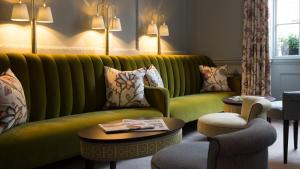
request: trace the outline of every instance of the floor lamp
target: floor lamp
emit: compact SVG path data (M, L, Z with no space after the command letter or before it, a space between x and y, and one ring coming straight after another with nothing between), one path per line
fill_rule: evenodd
M12 21L23 22L31 21L31 52L35 54L36 52L37 54L36 32L36 22L43 23L53 23L53 18L51 8L47 6L45 1L44 0L43 6L39 7L38 13L36 18L35 11L35 0L31 0L31 10L30 10L32 18L30 20L29 13L27 7L27 5L21 2L23 1L19 0L19 2L14 5L13 8L11 18Z
M147 31L148 36L149 35L156 35L157 37L157 54L160 55L161 55L161 37L165 36L169 36L169 29L167 24L166 23L164 15L162 15L162 21L163 21L161 25L159 26L159 30L157 25L154 21L153 16L151 22L148 26ZM157 23L159 24L160 22L160 18L158 15Z
M102 0L101 7L101 13L99 10L100 5L100 1L98 0L97 7L97 13L92 19L92 29L97 30L105 30L105 54L108 55L109 55L110 51L109 44L109 32L120 31L122 31L121 21L120 20L116 15L116 8L111 5L108 4L108 2L105 6L105 0ZM112 14L115 16L110 19L109 18L109 10L112 6L114 9L114 13ZM104 12L105 14L105 22L104 19ZM106 22L106 26L105 24Z

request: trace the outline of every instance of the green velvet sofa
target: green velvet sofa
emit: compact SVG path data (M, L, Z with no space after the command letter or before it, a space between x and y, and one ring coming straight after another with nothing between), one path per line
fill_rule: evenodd
M198 68L199 64L214 66L213 62L207 57L203 56L189 55L145 56L111 56L89 55L61 55L5 54L0 54L0 71L2 72L9 68L11 68L21 82L25 92L29 115L28 123L14 128L0 135L0 168L5 169L34 168L76 156L80 154L77 132L81 129L97 124L124 118L156 117L169 116L181 119L187 122L195 120L203 114L222 111L223 107L222 98L237 94L239 87L238 78L234 78L229 81L231 88L237 92L223 92L199 93L202 81ZM148 108L131 108L112 110L103 110L102 108L105 102L105 85L103 67L108 66L123 70L131 70L150 65L151 63L160 71L164 84L166 88L155 88L145 87L146 98L152 106Z

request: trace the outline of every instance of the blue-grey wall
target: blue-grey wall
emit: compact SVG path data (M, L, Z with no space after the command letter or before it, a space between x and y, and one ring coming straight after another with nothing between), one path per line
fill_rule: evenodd
M189 50L194 53L201 53L209 56L215 59L240 59L242 52L242 19L243 12L242 9L242 0L228 0L224 1L216 0L188 0L189 14L189 24L190 29L189 34Z
M224 1L216 0L187 0L188 14L188 24L189 28L188 35L188 51L191 53L196 53L206 55L212 58L218 65L225 64L229 64L231 72L240 72L240 64L242 53L242 39L243 13L242 9L243 5L243 0L228 0Z

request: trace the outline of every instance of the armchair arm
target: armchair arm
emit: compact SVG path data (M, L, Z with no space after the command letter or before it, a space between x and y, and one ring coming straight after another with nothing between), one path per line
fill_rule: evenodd
M151 106L156 108L162 112L164 116L165 117L169 117L169 93L168 89L156 87L151 87L145 86L145 95L147 99L147 100Z
M275 129L267 121L258 118L251 121L245 129L235 132L227 134L220 135L213 138L210 144L210 152L216 156L228 157L237 156L244 154L249 154L257 152L262 151L266 149L276 141L277 135Z
M230 88L230 89L238 94L242 93L241 92L241 76L240 74L236 74L232 76L230 76L227 78L228 84Z

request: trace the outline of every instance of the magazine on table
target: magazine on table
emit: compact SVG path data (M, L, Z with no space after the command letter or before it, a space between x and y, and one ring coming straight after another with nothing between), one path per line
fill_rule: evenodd
M141 120L131 119L123 119L121 122L115 123L99 124L100 127L107 133L114 133L130 131L164 131L169 130L163 119L152 119L144 120L146 119Z
M228 99L238 102L243 102L244 97L247 97L245 96L235 96L228 98ZM266 98L264 97L259 97L262 98ZM257 97L258 97L258 96L257 95Z

